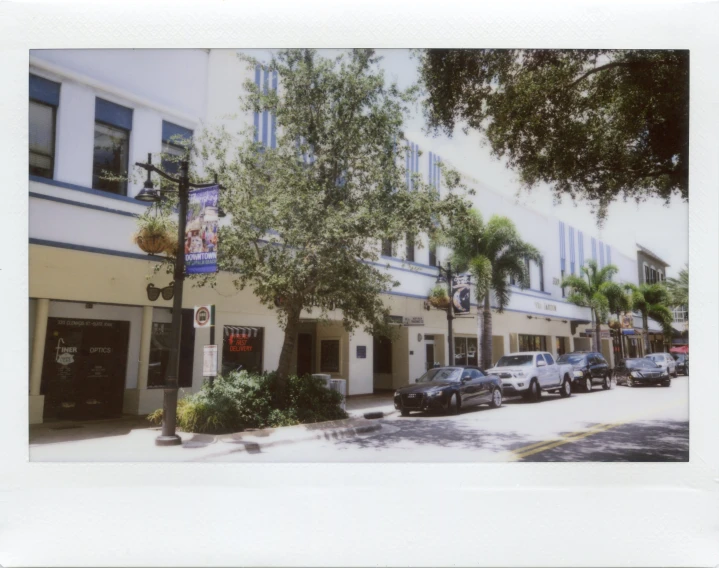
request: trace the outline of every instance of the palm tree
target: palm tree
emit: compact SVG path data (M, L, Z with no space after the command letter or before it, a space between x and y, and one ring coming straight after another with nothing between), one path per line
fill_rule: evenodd
M580 269L583 276L571 275L564 278L561 284L562 287L569 287L571 291L566 300L576 305L591 308L595 326L594 351L601 352L600 340L601 334L601 323L607 320L610 309L609 300L606 293L614 289L615 283L611 282L611 278L618 272L618 268L611 264L599 269L596 260L590 260Z
M664 336L671 338L673 330L672 325L673 318L670 310L667 305L669 300L669 294L666 287L662 284L645 284L638 286L631 286L632 292L632 301L634 309L640 312L642 317L645 353L650 352L650 346L648 334L648 319L651 318L658 322L662 327Z
M446 232L442 238L453 251L452 263L460 273L468 269L474 280L478 309L478 327L480 338L481 367L486 368L492 365L492 329L491 292L495 295L498 313L502 313L509 303L511 296L510 279L517 281L521 288L529 288L529 275L527 269L527 259L540 263L543 259L537 248L522 240L513 222L507 217L493 215L486 224L479 211L472 209L468 214L458 218Z
M689 285L688 266L685 265L684 269L680 270L678 278L668 278L665 282L669 295L670 300L669 301L670 305L675 307L688 306L689 300Z
M616 315L618 323L618 330L620 334L620 357L624 359L623 344L621 333L621 314L631 312L632 308L632 286L629 284L623 284L608 282L604 289L604 294L607 298L608 302L609 313Z

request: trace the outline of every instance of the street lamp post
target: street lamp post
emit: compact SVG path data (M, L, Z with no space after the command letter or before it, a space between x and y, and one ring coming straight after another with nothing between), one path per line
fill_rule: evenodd
M185 252L184 247L188 205L190 188L210 187L218 184L194 184L189 181L189 161L183 160L180 164L180 176L176 178L152 165L151 154L148 154L148 162L144 164L139 162L135 165L147 171L147 179L142 190L136 197L137 200L148 203L155 203L161 200L165 192L178 193L178 243L175 258L174 281L174 292L172 312L170 353L164 381L163 414L162 434L154 440L157 446L171 446L181 444L181 439L176 433L176 420L178 389L178 378L182 317L183 284L185 277ZM153 172L178 185L178 190L155 190L150 177Z
M448 340L448 365L453 366L455 362L454 353L453 330L453 325L452 323L454 318L453 309L453 293L452 289L453 275L451 264L449 261L447 264L447 269L438 264L439 274L437 281L439 283L446 279L449 299L450 301L447 310Z

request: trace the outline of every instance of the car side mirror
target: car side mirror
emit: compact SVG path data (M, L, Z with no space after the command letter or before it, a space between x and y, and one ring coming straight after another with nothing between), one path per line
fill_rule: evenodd
M537 367L547 366L545 365L547 365L545 361L540 360L540 361L537 362Z

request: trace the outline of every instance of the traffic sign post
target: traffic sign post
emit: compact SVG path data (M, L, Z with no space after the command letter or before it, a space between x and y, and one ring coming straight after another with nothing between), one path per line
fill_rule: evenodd
M205 347L205 357L207 360L208 354L208 347L214 348L215 363L211 368L215 370L210 374L203 373L204 376L209 376L209 381L211 386L213 385L215 377L217 373L217 347L215 344L215 305L206 305L204 306L195 306L194 311L194 328L210 328L210 345Z

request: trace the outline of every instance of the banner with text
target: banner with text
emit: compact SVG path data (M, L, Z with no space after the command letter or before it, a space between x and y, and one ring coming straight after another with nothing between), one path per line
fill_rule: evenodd
M185 236L185 251L186 273L191 274L217 272L217 258L218 224L219 220L218 209L219 185L190 191L189 198Z
M455 314L465 314L470 312L470 298L471 294L470 285L470 275L458 275L453 277L452 288L452 302Z

